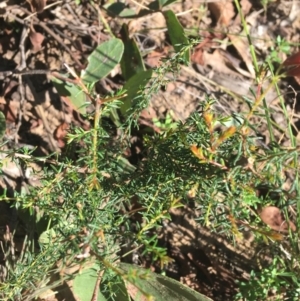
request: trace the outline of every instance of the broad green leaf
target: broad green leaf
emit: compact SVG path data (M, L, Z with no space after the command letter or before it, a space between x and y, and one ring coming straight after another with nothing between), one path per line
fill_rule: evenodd
M147 84L150 79L151 79L152 75L152 70L148 70L139 73L130 78L123 87L127 92L126 91L127 96L124 98L123 103L120 107L121 114L124 116L126 115L128 110L134 105L137 100L137 98L140 94L140 93Z
M120 32L124 45L124 53L121 61L121 65L122 75L126 81L128 80L137 73L141 72L145 70L144 62L143 61L142 56L138 48L134 39L130 38L129 35L128 28L127 24L123 24L122 28Z
M115 276L115 277L108 282L107 280L101 281L100 288L101 292L106 299L108 301L130 301L130 296L128 295L127 288L126 288L124 280L118 275ZM103 276L105 276L105 272Z
M122 57L124 49L124 45L120 39L113 38L99 45L92 53L88 59L88 63L89 61L87 68L83 72L81 77L83 81L87 84L91 84L95 83L109 74L115 67L120 61Z
M4 114L1 111L0 114L0 139L3 138L4 134L5 134L6 126L6 122Z
M116 16L125 18L128 17L135 17L136 15L134 11L126 6L124 3L118 2L116 3L108 4L104 5L104 8L107 10L108 14L114 17L116 17Z
M73 281L73 290L75 297L77 301L91 301L93 295L97 280L98 274L99 273L97 269L98 265L95 264L93 267L85 269L78 274L76 276ZM99 290L97 301L107 301L107 299L102 295L100 291Z
M168 277L157 274L145 269L129 264L123 263L119 263L118 267L126 273L126 283L129 283L129 287L133 287L130 283L136 287L137 291L134 297L131 295L135 301L141 300L141 297L146 294L153 297L155 301L211 301L213 300L191 289L177 281Z
M173 11L169 10L164 12L163 11L164 18L165 17L168 30L168 33L170 37L171 42L176 52L177 53L181 52L185 46L186 47L188 44L188 40L184 32L184 30ZM189 62L190 56L189 50L186 50L184 54L184 58L187 63Z
M64 81L55 77L52 77L52 81L56 89L60 96L64 97L73 104L76 110L82 114L85 114L86 112L87 97L80 87L73 83L66 81Z
M41 234L38 239L39 243L44 244L50 245L48 244L52 243L52 238L53 240L56 236L55 230L52 228L50 228L50 229L43 232Z
M160 10L160 8L158 0L154 0L156 1L152 1L148 6L147 4L147 9L141 9L137 15L132 9L128 8L126 4L120 2L109 4L104 5L104 7L107 11L109 15L113 17L128 18L139 18L153 13Z
M159 0L161 7L163 7L171 4L179 0Z

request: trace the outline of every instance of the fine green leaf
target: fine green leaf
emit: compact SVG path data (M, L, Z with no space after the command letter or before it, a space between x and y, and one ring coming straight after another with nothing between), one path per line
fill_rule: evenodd
M188 40L184 32L184 30L173 11L169 10L164 12L163 13L163 14L165 18L168 30L168 33L170 37L171 42L176 52L176 53L180 53L188 44ZM185 62L189 63L190 55L189 50L185 50L184 53L184 58Z
M123 103L120 107L121 114L124 116L128 113L127 112L135 103L136 98L140 95L140 93L147 84L150 79L151 79L152 75L152 70L148 70L139 73L135 75L128 80L124 86L124 90L126 90L126 92L127 96L124 98Z
M1 111L0 114L0 139L3 138L3 137L5 133L6 127L6 123L4 114Z
M124 45L124 54L121 61L121 66L122 74L124 78L126 81L128 80L137 73L141 72L145 70L144 62L143 61L142 56L137 46L135 40L129 37L128 26L127 24L123 24L122 28L120 32Z
M124 48L123 42L119 39L113 38L99 45L92 53L88 59L88 63L89 61L87 68L83 72L81 77L83 81L87 84L91 84L95 83L109 74L121 60L123 54Z
M213 300L195 291L175 280L165 276L158 274L152 272L139 267L124 263L119 263L119 268L123 270L127 274L126 278L131 280L129 282L135 285L139 292L136 297L140 298L142 295L146 294L153 297L155 301L211 301ZM138 301L139 299L134 298L135 301Z
M64 81L55 77L52 77L52 81L56 89L60 96L67 98L74 106L76 110L82 114L86 114L86 108L87 98L85 94L80 87L73 83L66 81Z
M99 266L95 265L93 267L85 269L78 274L76 276L73 281L73 291L75 295L76 300L79 301L91 301L93 295L97 280L98 274L97 267ZM100 291L99 290L97 301L107 301L107 299L102 295Z

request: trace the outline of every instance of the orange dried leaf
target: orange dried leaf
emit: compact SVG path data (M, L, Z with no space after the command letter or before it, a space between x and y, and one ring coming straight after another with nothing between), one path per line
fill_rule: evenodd
M206 112L204 112L203 115L204 120L208 128L211 129L212 126L213 114Z
M267 231L260 229L256 229L254 230L267 238L277 241L282 241L284 237L282 234L275 231Z
M218 140L220 143L231 137L235 134L236 130L236 127L235 126L231 126L222 133Z
M192 145L190 148L194 155L201 160L205 159L204 155L203 157L203 152L201 148L199 150L196 145Z

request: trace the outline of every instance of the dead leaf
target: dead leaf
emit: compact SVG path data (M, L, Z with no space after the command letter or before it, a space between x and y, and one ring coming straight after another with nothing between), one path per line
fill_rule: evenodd
M61 148L65 146L65 142L64 140L68 132L69 126L70 125L64 122L62 124L57 127L54 133L54 137L57 141L58 142L58 146Z
M37 32L32 28L31 27L29 36L32 46L32 52L35 53L41 50L42 48L42 44L44 40L44 35L38 32Z
M240 0L240 4L243 15L246 16L248 15L252 7L252 3L249 2L249 0ZM234 24L238 25L238 23L239 25L241 21L240 17L240 14L237 14L237 15L234 21Z
M19 111L20 106L19 102L14 100L3 103L4 98L1 99L0 107L1 113L2 111L5 116L6 122L11 123L16 123Z
M286 222L281 211L278 207L272 206L268 206L263 208L261 212L259 214L261 218L262 221L266 224L272 229L281 232L287 232L289 228L293 231L296 231L296 227L293 222L289 221L289 223Z
M192 54L191 59L192 62L200 65L204 65L203 56L203 51L204 50L195 48Z
M47 0L28 0L29 3L31 7L32 12L34 12L41 13L44 9L46 5Z
M206 51L203 52L202 60L203 58L204 65L207 65L211 66L213 71L217 73L221 72L229 76L235 77L239 74L232 69L227 66L225 57L220 49L216 49L213 53L210 53Z
M239 36L235 35L228 35L229 38L243 60L246 65L248 70L253 78L255 78L255 72L251 57L250 56L249 47L247 39L244 37Z
M223 26L228 26L235 15L234 5L232 0L219 0L221 1L216 1L208 3L208 6L212 14L217 21L217 24Z
M162 61L161 59L165 57L168 53L168 47L166 47L162 50L155 50L151 52L147 55L146 62L151 68L153 68L158 67L162 65Z
M147 120L151 120L151 122L153 118L158 118L156 111L151 107L149 107L145 109L141 112L140 117L145 119Z

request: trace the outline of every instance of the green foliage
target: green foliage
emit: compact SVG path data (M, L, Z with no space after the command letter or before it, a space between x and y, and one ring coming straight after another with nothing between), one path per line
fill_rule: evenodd
M0 138L2 138L4 136L6 128L6 123L4 114L1 111L0 113Z
M240 288L240 292L236 296L236 300L241 300L241 298L248 301L265 300L270 296L270 291L274 296L278 295L278 298L274 300L283 300L281 295L280 288L285 287L286 291L285 296L286 300L299 300L300 295L299 282L297 278L293 273L286 271L283 260L279 260L279 259L275 257L270 267L264 269L260 272L255 273L253 270L251 273L250 278L248 282L243 282L239 283Z
M79 300L91 300L94 293L98 294L97 300L130 300L128 284L135 285L139 295L152 296L158 300L210 300L205 297L168 278L137 267L119 262L121 247L129 243L140 251L140 256L146 256L163 267L170 262L166 249L159 244L157 233L169 215L170 210L189 204L190 200L187 196L192 192L195 209L202 212L197 222L212 229L225 232L227 236L233 238L243 230L245 223L264 234L259 236L274 243L255 212L259 208L269 204L285 206L289 202L299 203L297 198L291 201L283 187L284 180L283 173L293 171L296 180L291 190L298 192L298 151L293 141L291 151L274 143L269 147L260 147L252 133L259 131L250 119L264 100L264 94L256 95L251 104L250 111L238 116L220 116L215 112L213 100L209 99L202 103L201 109L184 122L174 123L170 112L164 121L154 120L155 125L162 129L164 133L144 136L143 160L133 167L123 154L130 146L130 133L138 122L139 113L147 106L151 96L168 83L164 76L170 72L176 76L182 62L189 63L191 45L174 13L169 10L163 12L167 25L168 34L176 52L158 68L145 70L140 51L134 41L130 39L125 24L121 32L122 40L113 38L97 47L88 59L88 65L80 77L73 75L73 82L63 78L53 80L59 92L70 100L80 113L86 114L85 104L90 101L94 106L94 112L85 117L93 121L92 129L73 128L68 137L68 147L72 155L53 155L46 158L40 187L28 189L27 194L16 191L14 197L16 210L21 220L27 225L29 236L22 242L21 255L15 256L11 243L3 246L7 260L7 280L0 284L0 295L3 300L32 299L40 297L41 292L56 287L64 281L73 280L72 294ZM270 267L259 272L252 272L250 282L240 284L240 291L237 297L256 300L267 298L271 290L278 292L285 287L294 292L294 298L299 297L298 282L300 271L298 264L297 241L293 236L291 242L294 265L275 259ZM120 61L125 82L121 90L111 95L98 96L94 89L96 82L108 75ZM114 3L107 6L108 11L123 17L133 13L122 3ZM142 10L138 16L160 10L175 1L152 1L147 12ZM278 38L278 46L271 55L269 65L274 63L279 50L288 50L284 41ZM272 126L268 107L263 105L265 117L269 122L269 134L273 143ZM21 161L24 166L40 161L27 153ZM257 196L256 189L263 185L271 192L264 198ZM3 137L5 128L4 115L0 113L0 133ZM128 209L134 202L138 204L137 219ZM276 192L278 197L275 204L271 196L272 192ZM288 129L291 140L293 136L289 122ZM269 85L277 87L278 78ZM6 201L8 197L4 193L0 200ZM117 136L113 134L117 129L121 134Z
M83 72L81 77L84 83L89 84L95 83L109 74L115 67L120 61L122 57L124 49L124 46L121 40L113 38L99 45L88 58L89 62L87 68Z
M66 77L66 82L61 79L54 77L53 76L52 81L56 89L60 96L70 99L70 103L74 105L75 109L82 114L86 114L86 111L87 97L85 93L82 90L76 83L68 82Z
M167 113L165 119L162 121L155 118L153 120L154 125L158 127L159 128L164 131L168 131L177 127L177 123L175 122L174 121L172 115L172 111L171 111Z
M136 103L138 102L142 95L142 91L144 91L147 84L150 79L151 79L152 75L152 71L151 69L146 71L140 72L136 74L129 79L124 86L125 92L126 90L126 96L123 100L123 104L120 106L120 110L123 116L126 116L131 108L135 109L136 107Z
M275 46L271 47L271 50L269 55L267 58L267 60L273 64L274 63L281 63L282 61L281 57L280 59L280 54L284 53L285 54L290 54L290 44L284 39L280 36L277 36Z
M200 294L196 292L184 285L179 282L165 276L154 273L141 268L137 266L130 265L125 263L119 264L119 268L125 272L127 281L132 283L136 287L138 291L136 295L133 299L137 301L144 295L153 297L156 301L171 301L175 300L186 301L210 301L211 299Z
M171 42L176 52L179 53L182 51L184 51L183 55L183 59L186 65L189 63L190 57L189 49L185 47L188 46L188 40L184 33L183 27L182 27L173 11L169 10L163 12L163 14L166 20L167 27Z
M122 74L125 80L129 80L132 76L141 72L143 72L146 70L144 64L141 54L134 39L129 37L128 26L129 25L123 24L122 28L120 32L124 45L124 54L121 61L121 66Z

